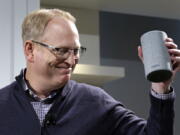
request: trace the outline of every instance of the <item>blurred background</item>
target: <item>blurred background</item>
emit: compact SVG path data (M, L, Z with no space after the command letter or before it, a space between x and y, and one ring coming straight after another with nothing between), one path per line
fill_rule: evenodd
M1 1L0 8L0 16L1 20L0 25L0 39L1 43L0 48L0 88L8 84L13 81L15 77L25 65L21 37L21 23L26 15L33 10L41 8L59 8L71 12L76 17L77 21L76 23L79 30L81 44L87 48L87 52L81 59L80 64L86 65L83 70L78 70L75 72L74 79L102 87L111 95L116 99L124 103L126 107L134 111L138 116L146 118L149 111L149 96L150 84L146 79L144 75L144 67L137 55L137 46L140 45L140 36L147 31L156 29L165 31L169 36L173 38L176 43L180 46L180 11L179 9L180 1L176 0L171 1L169 0L153 0L149 1L145 0L110 0L112 1L106 0L8 0L4 1ZM180 82L180 72L176 77L176 79L173 84L176 92L175 113L176 113L175 124L175 135L180 135L180 130L177 125L180 125ZM81 73L84 69L85 73Z

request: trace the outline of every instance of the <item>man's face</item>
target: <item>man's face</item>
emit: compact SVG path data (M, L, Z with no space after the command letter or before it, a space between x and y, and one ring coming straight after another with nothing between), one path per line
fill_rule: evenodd
M35 72L44 79L46 79L50 85L63 85L70 79L72 71L74 70L75 66L78 62L78 60L71 51L70 53L69 51L69 55L66 59L60 56L58 56L49 49L42 46L35 45L34 60L34 65L33 67ZM70 21L63 19L59 17L56 17L48 23L47 27L46 27L44 35L42 37L40 42L59 48L63 48L76 49L80 47L79 37L77 29L74 23Z

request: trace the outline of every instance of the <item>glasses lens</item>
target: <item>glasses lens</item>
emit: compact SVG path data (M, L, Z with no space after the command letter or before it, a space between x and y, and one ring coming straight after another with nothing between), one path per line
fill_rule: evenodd
M79 51L81 52L79 52L80 54L81 57L86 51L86 48L85 47L81 47Z
M52 50L57 56L65 58L68 58L71 53L73 53L74 58L77 59L85 53L86 49L85 47L81 47L81 48L74 49L64 48L55 48Z
M68 53L69 51L69 49L67 48L55 48L55 50L53 50L57 53L55 54L62 56Z

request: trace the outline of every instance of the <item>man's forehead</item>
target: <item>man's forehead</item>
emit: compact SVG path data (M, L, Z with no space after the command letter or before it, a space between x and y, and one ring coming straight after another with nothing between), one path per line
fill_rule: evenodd
M76 26L74 22L70 20L65 19L61 17L56 17L54 18L48 22L48 23L44 31L44 33L49 32L47 31L62 32L63 34L68 33L72 33L70 32L77 33L78 35L78 31Z
M74 25L75 25L73 21L66 19L67 18L56 16L58 17L55 17L48 22L47 27L53 25L60 25L58 26L62 25L60 26L65 27L66 25L66 27L73 24Z

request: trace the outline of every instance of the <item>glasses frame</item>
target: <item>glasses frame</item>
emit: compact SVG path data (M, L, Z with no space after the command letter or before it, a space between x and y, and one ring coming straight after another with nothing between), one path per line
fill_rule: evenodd
M50 52L51 52L55 55L59 57L66 58L68 58L70 54L70 51L72 53L73 51L73 55L75 59L79 59L82 54L86 52L86 48L81 46L80 48L73 49L61 47L55 47L51 45L46 44L38 41L32 40L31 39L32 42L40 45L50 50ZM63 54L59 54L64 52L63 51L63 50L66 49L66 52ZM68 53L68 54L66 57L65 54ZM76 52L78 53L75 53Z

